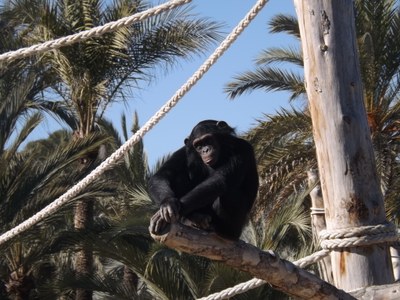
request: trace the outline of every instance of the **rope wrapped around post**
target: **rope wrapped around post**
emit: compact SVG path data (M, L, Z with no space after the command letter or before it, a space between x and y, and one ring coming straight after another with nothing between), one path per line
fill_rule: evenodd
M398 241L398 234L396 226L392 223L385 223L369 226L363 226L333 230L324 230L320 232L321 248L328 250L335 250L350 247L359 247L372 245L382 243L389 243Z

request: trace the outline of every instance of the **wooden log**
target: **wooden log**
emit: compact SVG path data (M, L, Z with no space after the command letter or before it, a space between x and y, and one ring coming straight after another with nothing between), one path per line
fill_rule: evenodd
M168 232L160 236L152 235L153 238L168 247L191 254L206 257L212 260L221 261L232 267L249 273L253 276L264 280L271 284L275 288L289 295L305 299L313 299L317 300L328 299L356 299L345 292L322 280L316 276L296 266L288 261L281 259L271 251L263 251L250 244L240 241L233 241L224 239L215 234L191 228L179 223L173 223Z
M325 210L325 214L328 230L341 229L386 223L384 204L376 169L374 155L363 101L362 86L356 41L353 0L294 0L298 18L303 52L306 87L313 127L313 131ZM393 283L393 277L388 246L383 244L363 247L354 247L335 250L331 255L334 281L335 285L347 291L367 286Z
M400 298L400 286L399 282L394 284L375 286L371 286L362 288L352 292L351 293L356 299L363 300L399 300Z

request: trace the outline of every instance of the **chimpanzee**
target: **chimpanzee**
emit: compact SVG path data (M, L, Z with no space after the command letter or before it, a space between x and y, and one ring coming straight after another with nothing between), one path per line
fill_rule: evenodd
M169 223L179 220L185 224L189 222L191 226L215 232L221 236L233 240L239 238L257 194L259 185L256 162L252 146L245 140L237 137L234 130L225 121L205 120L197 124L193 129L189 137L184 140L185 145L174 153L163 165L149 181L149 189L150 197L160 205L160 209L152 216L149 229L153 234L161 234Z

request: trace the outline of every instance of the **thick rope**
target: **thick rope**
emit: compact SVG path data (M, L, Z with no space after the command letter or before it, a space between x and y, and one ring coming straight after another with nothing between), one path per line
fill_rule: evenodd
M41 44L19 49L15 51L11 51L0 55L0 62L5 61L8 63L14 60L30 56L34 54L42 53L52 49L56 49L79 42L84 41L90 38L100 36L106 33L114 31L120 28L128 26L136 22L141 21L165 11L169 10L188 3L193 0L173 0L166 3L136 14L108 23L104 25L95 27L89 30L82 31L78 33L57 39L45 42Z
M334 230L323 230L320 232L321 246L324 249L332 250L350 247L357 247L366 246L383 243L393 242L398 241L398 234L396 226L392 223L386 223L370 226L364 226Z
M200 298L197 300L220 300L229 298L234 296L248 291L263 285L267 283L265 280L254 278L246 282L242 283L235 286L207 296L207 297ZM321 250L311 255L296 261L292 263L300 268L304 268L316 262L329 255L330 250Z
M255 278L254 278L246 282L242 283L241 283L235 286L213 294L207 296L207 297L200 298L197 300L218 300L230 298L234 296L245 292L266 284L267 282L263 280Z
M95 169L79 182L56 200L28 219L18 225L14 228L4 233L0 237L0 245L26 230L56 211L69 200L76 196L93 181L99 176L109 169L129 151L138 141L142 139L145 134L155 126L202 77L218 59L229 47L237 38L255 17L262 8L266 4L267 0L258 0L257 3L245 17L232 31L203 64L171 98L157 111L155 115L148 120L135 134L118 149Z

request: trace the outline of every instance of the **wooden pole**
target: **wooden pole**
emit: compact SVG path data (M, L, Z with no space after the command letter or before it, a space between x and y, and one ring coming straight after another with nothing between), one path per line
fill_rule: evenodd
M313 126L313 131L318 161L327 226L328 230L380 224L385 222L385 213L383 200L376 171L374 156L362 95L362 86L356 42L353 0L294 0L299 23L303 51L306 86ZM365 247L346 248L333 251L331 255L334 281L337 287L348 291L366 286L393 283L393 276L388 247L384 244Z

